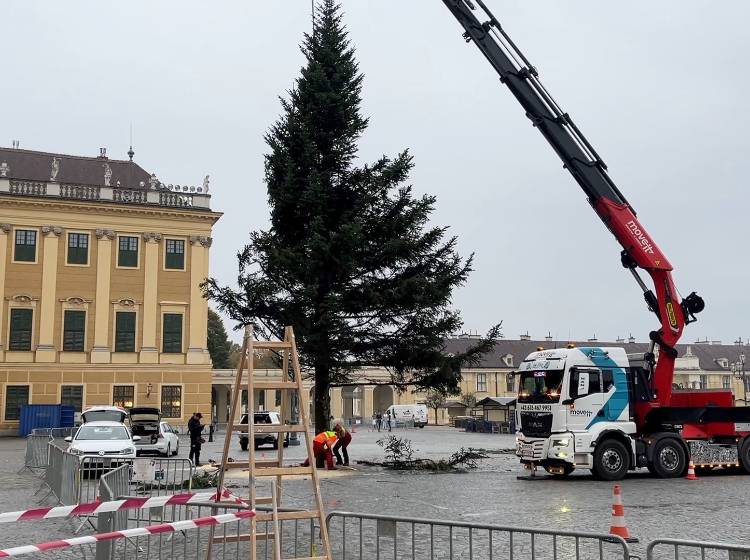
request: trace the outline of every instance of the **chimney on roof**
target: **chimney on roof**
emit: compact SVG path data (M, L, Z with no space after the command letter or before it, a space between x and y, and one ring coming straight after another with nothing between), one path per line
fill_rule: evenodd
M18 140L12 140L12 149L19 149L20 145L20 141Z
M106 148L107 147L100 147L100 153L99 158L103 159L107 159Z
M625 339L621 337L618 336L616 340L616 343L624 343L625 341Z
M597 342L597 339L595 333L594 336L591 338L587 339L588 342Z
M550 331L548 331L548 335L545 337L545 341L549 342L553 340L553 338Z
M521 334L519 337L519 339L523 341L527 341L531 340L531 338L527 330L526 334Z
M721 345L721 341L719 340L714 340L710 343L713 345Z
M631 344L636 342L635 337L633 337L632 333L631 333L628 339L628 342L631 343Z
M743 345L743 341L741 337L737 337L739 338L735 341L734 340L734 344L738 346L742 346Z

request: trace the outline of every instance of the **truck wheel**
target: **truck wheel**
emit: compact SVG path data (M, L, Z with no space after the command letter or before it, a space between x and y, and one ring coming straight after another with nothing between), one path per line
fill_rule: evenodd
M242 451L247 451L248 449L248 441L246 440L240 440L240 446Z
M654 447L653 454L653 461L654 471L657 476L661 478L676 478L683 475L687 467L687 460L685 450L678 440L671 438L659 440Z
M596 479L611 481L620 480L624 478L628 470L630 461L628 451L624 444L614 439L607 439L597 445L594 454L594 460L592 473Z
M740 462L746 473L750 474L750 437L745 439L745 440L740 449Z

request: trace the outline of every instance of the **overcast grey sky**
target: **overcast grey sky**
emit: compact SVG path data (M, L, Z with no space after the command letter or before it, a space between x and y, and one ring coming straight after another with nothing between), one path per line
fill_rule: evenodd
M434 223L450 225L463 254L475 252L475 270L466 286L454 295L467 329L482 330L503 319L508 338L527 332L534 336L611 339L632 334L642 341L656 325L630 275L619 264L619 247L594 214L579 188L477 50L463 42L459 26L440 0L344 0L345 19L364 75L364 111L372 123L360 146L364 161L409 147L415 157L414 188L438 195ZM303 61L297 45L310 26L310 0L211 2L184 1L72 2L4 1L0 146L19 138L23 148L96 156L99 146L107 146L110 157L126 158L130 123L134 126L136 161L167 183L198 184L210 172L214 208L225 213L213 232L212 273L226 283L235 282L237 253L251 229L267 225L266 191L262 179L263 134L279 114L278 98L292 85ZM485 0L540 73L543 81L608 163L611 174L675 269L675 281L684 295L696 289L708 304L698 323L688 327L684 342L706 337L727 342L750 335L746 317L749 305L747 157L750 120L747 105L750 2L681 0L610 2L598 0Z

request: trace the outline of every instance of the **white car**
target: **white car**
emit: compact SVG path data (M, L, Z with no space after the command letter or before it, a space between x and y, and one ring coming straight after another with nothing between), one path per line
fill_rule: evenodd
M69 442L68 452L81 457L113 458L122 459L135 459L136 455L135 443L141 438L137 436L132 436L128 428L123 423L108 421L87 422L78 428L74 436L65 438L65 441Z
M179 449L179 439L175 429L166 422L161 421L161 414L159 408L147 407L136 407L129 410L130 428L134 436L139 436L141 440L136 443L137 454L157 453L166 457L178 455Z
M81 419L82 423L98 421L109 421L113 422L124 423L127 413L125 409L114 406L101 405L99 406L93 406L83 411L81 415Z

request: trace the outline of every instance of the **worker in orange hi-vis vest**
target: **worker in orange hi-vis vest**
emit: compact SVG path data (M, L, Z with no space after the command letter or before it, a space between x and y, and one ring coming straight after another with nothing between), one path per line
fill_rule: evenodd
M336 470L336 468L333 464L333 456L332 449L337 440L336 433L332 431L325 431L316 435L313 441L313 453L316 458L324 454L326 465L328 470ZM309 466L309 458L301 465L304 466Z

